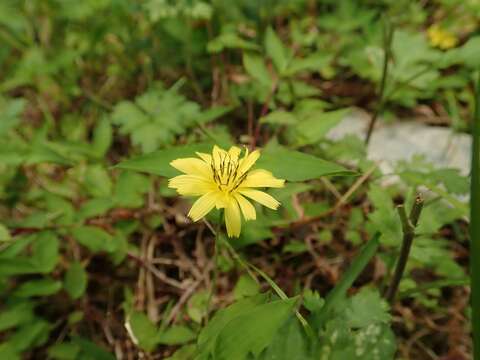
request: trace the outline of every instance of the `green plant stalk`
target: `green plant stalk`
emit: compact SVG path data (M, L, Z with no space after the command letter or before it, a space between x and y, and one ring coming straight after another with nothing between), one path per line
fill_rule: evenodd
M220 226L222 218L222 215L219 211L219 220L215 229L213 231L213 227L209 226L214 236L215 236L214 245L213 271L211 288L207 299L206 306L206 324L208 324L210 314L212 305L212 300L217 287L218 273L218 259L220 248L219 244L220 240Z
M228 241L225 237L220 236L222 243L230 252L232 256L241 266L245 268L248 274L257 282L258 282L255 276L251 270L253 270L257 273L266 281L279 297L283 300L289 299L283 290L264 272L260 269L255 266L242 258ZM304 328L308 336L315 338L315 334L313 330L307 321L300 312L296 309L295 314L297 318L300 322Z
M472 133L473 137L472 152L471 177L470 218L470 253L471 297L472 319L472 327L474 351L474 360L480 360L480 272L478 268L480 261L480 74L477 74L477 79L475 99L475 111L473 120Z
M407 217L405 209L403 205L398 207L399 215L402 223L403 235L403 239L400 253L392 280L389 287L386 292L385 297L389 303L393 303L394 300L407 263L411 248L415 235L415 230L423 207L424 201L421 196L417 196L414 203L409 217Z
M383 109L386 101L385 91L388 74L388 68L391 57L391 47L393 39L394 31L394 27L388 20L384 20L386 21L385 25L384 46L384 58L382 70L381 81L378 96L378 103L374 112L370 120L365 140L365 144L368 145L370 141L374 128L379 116Z

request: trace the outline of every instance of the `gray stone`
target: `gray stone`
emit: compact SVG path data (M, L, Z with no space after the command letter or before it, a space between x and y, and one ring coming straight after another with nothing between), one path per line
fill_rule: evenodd
M384 174L392 173L396 162L400 160L411 160L414 155L423 155L427 161L439 168L455 168L460 170L461 174L468 176L470 169L471 143L471 135L457 133L446 127L431 126L415 121L400 121L387 124L379 118L376 127L372 135L367 151L368 158L378 163L380 168ZM370 118L369 114L359 109L353 109L351 113L327 134L327 139L338 140L349 134L354 134L364 139Z

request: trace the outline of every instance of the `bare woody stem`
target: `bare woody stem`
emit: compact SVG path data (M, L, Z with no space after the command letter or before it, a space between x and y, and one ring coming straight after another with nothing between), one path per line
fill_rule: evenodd
M415 234L415 230L423 207L424 201L420 195L417 195L409 216L406 215L405 207L401 204L397 209L402 223L403 235L403 240L400 253L394 273L389 287L385 295L386 300L390 303L394 301L398 288L400 282L402 278L408 259Z
M391 52L391 45L393 40L394 28L390 22L386 20L385 28L384 41L383 48L384 46L384 58L382 70L381 81L379 90L378 95L378 102L374 112L370 120L365 140L365 144L368 145L378 118L378 117L383 110L385 103L387 99L385 95L386 82L388 74L388 68L392 53Z

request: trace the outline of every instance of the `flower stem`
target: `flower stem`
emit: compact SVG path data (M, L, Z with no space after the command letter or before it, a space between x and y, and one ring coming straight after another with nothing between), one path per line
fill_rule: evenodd
M242 258L228 241L224 237L220 237L224 246L229 250L232 256L245 269L254 280L258 282L255 276L251 270L253 270L261 277L266 281L279 297L283 300L287 300L289 298L282 289L262 270ZM297 309L294 313L304 328L308 336L315 338L315 334L313 330L307 321Z
M208 222L209 228L215 236L214 245L213 270L212 281L207 301L206 306L206 322L208 325L209 317L212 309L212 300L217 288L218 272L218 257L220 249L219 244L219 239L220 227L221 221L218 221L215 231L213 228Z
M389 287L386 292L385 297L389 303L393 303L396 294L407 263L414 237L415 237L415 230L423 207L424 201L420 195L417 195L409 216L408 218L403 204L397 207L402 224L403 234L403 241L399 257L392 280Z

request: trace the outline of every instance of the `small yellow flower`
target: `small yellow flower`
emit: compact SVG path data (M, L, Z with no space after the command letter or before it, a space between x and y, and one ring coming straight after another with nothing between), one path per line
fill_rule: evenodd
M245 220L256 220L256 212L254 206L245 198L250 198L267 207L276 210L280 204L276 199L264 192L254 189L267 187L280 188L284 186L284 180L275 178L270 172L262 169L250 170L261 154L258 149L250 153L246 150L245 155L240 159L241 149L234 146L226 151L214 145L212 154L197 153L199 158L189 158L177 159L171 162L171 166L184 173L169 180L169 187L176 189L179 194L189 196L200 196L190 210L188 216L194 221L198 221L211 211L214 207L218 209L225 209L225 220L228 237L238 237L241 230L241 211Z
M428 37L430 42L432 46L445 50L455 47L458 43L458 39L451 33L445 30L441 29L438 25L434 24L435 25L430 26L427 32Z

